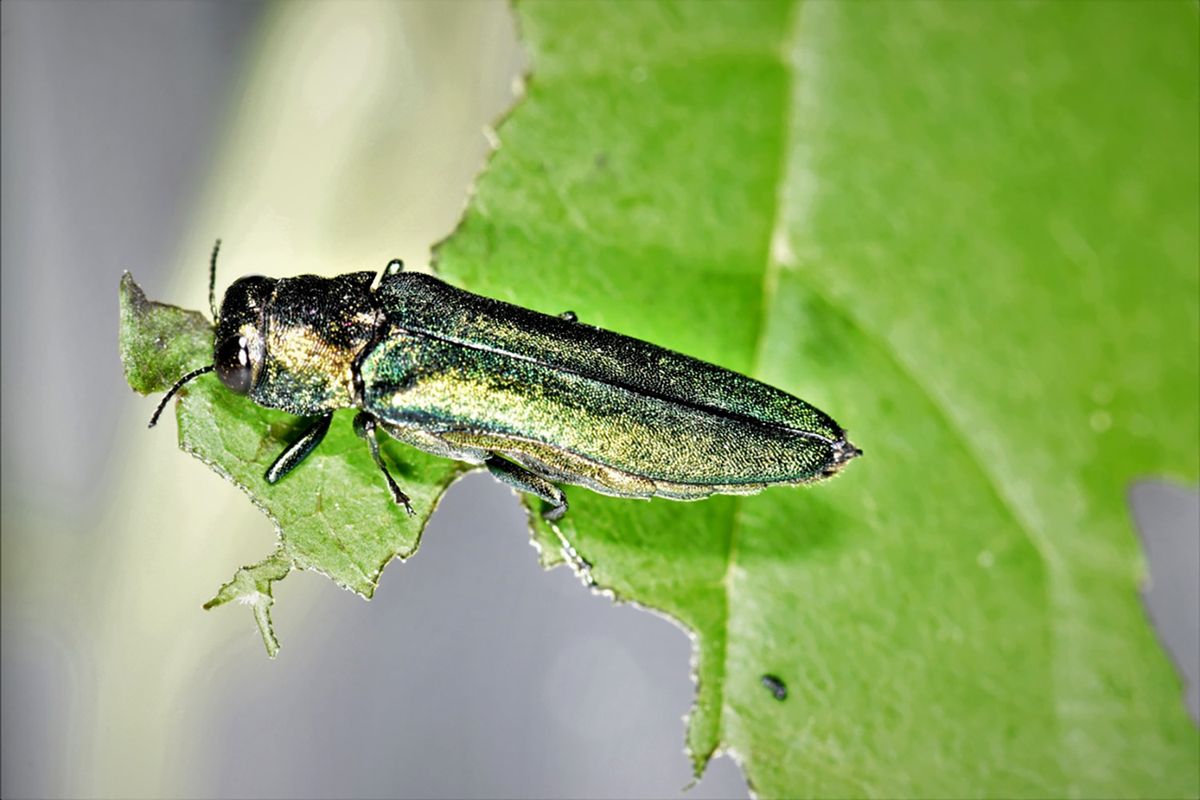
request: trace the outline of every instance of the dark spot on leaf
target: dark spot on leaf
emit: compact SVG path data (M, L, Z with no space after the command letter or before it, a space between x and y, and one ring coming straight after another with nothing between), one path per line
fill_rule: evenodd
M779 701L784 701L787 697L787 686L780 678L772 674L763 674L760 679L763 686L767 688L775 699Z

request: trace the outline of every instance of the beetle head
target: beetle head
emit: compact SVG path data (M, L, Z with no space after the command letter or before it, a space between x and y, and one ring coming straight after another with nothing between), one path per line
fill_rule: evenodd
M243 395L250 393L260 378L265 356L265 314L276 280L261 276L248 276L235 281L225 293L219 312L214 347L214 367L219 379L230 391Z

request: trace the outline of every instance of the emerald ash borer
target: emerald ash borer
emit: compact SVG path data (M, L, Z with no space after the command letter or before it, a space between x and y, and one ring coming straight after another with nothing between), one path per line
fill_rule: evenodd
M745 376L649 343L585 324L569 312L551 316L458 289L428 274L404 271L401 261L390 262L383 274L356 272L329 278L307 275L291 278L243 277L230 285L218 311L214 291L218 241L210 263L210 305L216 324L213 363L182 376L168 391L149 422L152 428L169 400L185 383L214 370L224 387L261 405L311 419L304 433L280 455L264 475L270 484L278 482L321 443L336 409L358 408L353 427L364 440L396 503L413 508L379 453L378 431L432 454L486 467L498 479L549 504L543 516L552 521L567 512L567 497L556 484L573 484L618 497L694 500L714 494L750 494L774 484L801 484L833 475L861 452L846 439L845 430L823 412L792 395Z

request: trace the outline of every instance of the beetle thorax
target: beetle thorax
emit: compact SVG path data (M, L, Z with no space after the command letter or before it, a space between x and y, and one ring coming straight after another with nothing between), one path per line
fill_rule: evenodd
M302 415L314 414L358 404L355 376L361 356L373 340L381 314L377 311L370 289L374 273L364 272L329 278L306 276L279 280L264 316L264 360L261 374L250 395L258 404Z

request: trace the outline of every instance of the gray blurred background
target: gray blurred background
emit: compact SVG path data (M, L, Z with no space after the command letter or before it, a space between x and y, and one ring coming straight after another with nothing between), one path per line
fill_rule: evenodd
M130 268L151 297L203 309L210 240L223 236L222 282L252 271L275 275L377 268L393 256L424 264L431 244L451 231L487 150L484 128L509 106L524 63L509 10L503 3L393 4L374 8L350 27L332 6L199 2L5 2L0 8L2 71L2 491L2 796L680 797L690 778L682 719L692 699L688 636L665 619L589 594L566 569L540 570L514 495L485 476L472 475L455 486L434 517L415 559L390 566L369 605L317 575L295 574L277 586L274 618L284 647L277 661L267 660L249 612L236 607L205 613L199 607L238 566L262 558L273 546L272 526L231 486L175 449L172 424L144 430L155 400L134 396L123 382L116 348L118 276ZM1198 716L1200 505L1194 490L1144 483L1130 492L1152 572L1150 613L1190 684L1189 706ZM722 757L687 798L746 796L737 766ZM389 150L366 171L353 158L377 137Z

